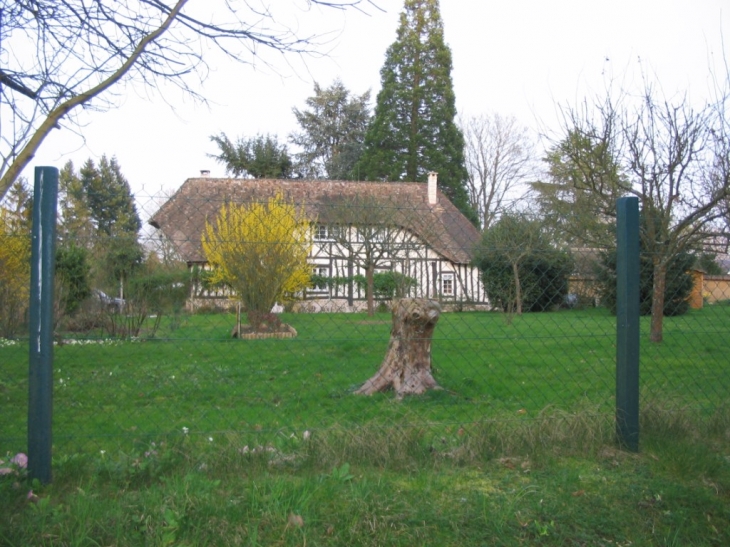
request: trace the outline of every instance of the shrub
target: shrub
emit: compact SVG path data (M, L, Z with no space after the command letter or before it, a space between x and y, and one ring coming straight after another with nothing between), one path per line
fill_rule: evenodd
M521 214L505 214L482 235L482 239L476 250L474 262L482 271L483 282L489 298L507 312L544 311L555 308L563 302L568 290L567 279L573 268L573 260L568 252L555 248L541 221Z
M406 297L409 293L410 289L417 286L417 280L411 277L395 271L386 271L373 274L373 291L376 298L382 300L389 300ZM357 275L350 277L342 276L330 277L313 274L310 279L310 287L321 288L326 287L330 289L347 285L353 283L357 286L358 290L364 293L367 289L367 278L363 275Z
M82 302L91 295L90 274L91 268L88 262L88 250L72 244L67 247L57 248L55 262L55 272L60 285L60 304L59 308L65 311L65 314L74 315L80 307Z
M268 313L276 302L287 301L310 284L311 267L306 260L312 245L312 234L303 210L288 202L281 196L277 196L263 203L233 204L224 205L213 222L207 222L202 236L202 244L205 255L212 268L208 283L223 283L231 287L246 309L252 325L258 314Z
M665 316L677 316L686 313L689 308L688 298L693 286L693 280L689 271L695 263L696 259L694 255L687 253L679 253L670 259L667 269L664 305L663 311ZM597 274L601 303L615 315L617 304L617 284L616 279L617 251L613 249L602 252ZM640 315L651 315L653 291L653 265L651 256L645 253L640 254L640 281L639 285L640 299Z
M568 293L568 278L572 270L572 259L567 252L556 250L534 252L518 265L522 294L522 310L528 312L540 312L554 309L563 303ZM513 265L505 258L495 254L481 263L486 292L492 300L504 310L513 309L516 298Z
M0 337L13 337L18 330L24 319L29 296L30 278L30 235L5 209L0 209Z

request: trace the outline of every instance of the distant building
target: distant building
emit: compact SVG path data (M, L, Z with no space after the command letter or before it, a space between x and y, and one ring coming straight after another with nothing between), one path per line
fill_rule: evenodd
M200 241L206 220L214 221L223 204L265 202L278 195L302 208L312 227L314 244L309 259L316 277L337 279L339 283L321 283L305 292L301 306L316 311L353 311L364 307L366 292L353 281L354 276L366 274L361 265L364 254L376 244L381 255L376 272L393 271L415 279L415 286L408 287L406 296L433 298L448 304L483 306L487 301L479 270L471 264L474 249L480 238L479 232L468 220L437 188L436 173L429 176L429 183L402 183L211 178L207 176L188 179L149 221L171 245L180 260L185 261L189 267L207 265ZM204 303L206 299L221 299L221 294L206 293L201 287L194 287L192 306Z

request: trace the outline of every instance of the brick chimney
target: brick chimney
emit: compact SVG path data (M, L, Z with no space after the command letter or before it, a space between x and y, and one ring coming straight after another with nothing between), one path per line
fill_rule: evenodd
M428 203L431 205L436 205L438 201L437 196L437 177L438 173L433 171L428 173Z

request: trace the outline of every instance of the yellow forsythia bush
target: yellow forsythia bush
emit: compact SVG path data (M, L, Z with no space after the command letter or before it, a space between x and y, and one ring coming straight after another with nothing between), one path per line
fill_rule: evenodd
M6 337L13 334L17 326L22 320L24 310L28 304L30 284L30 255L31 243L30 234L18 228L7 211L0 209L0 336Z
M208 262L212 269L211 282L229 285L249 312L267 313L275 303L289 299L309 285L311 268L306 260L313 246L311 230L302 210L297 209L295 205L286 202L280 194L264 202L223 205L216 219L206 223L202 238L202 246Z

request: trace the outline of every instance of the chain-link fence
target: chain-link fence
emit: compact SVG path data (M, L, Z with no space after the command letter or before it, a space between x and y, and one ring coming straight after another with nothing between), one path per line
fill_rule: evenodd
M250 181L192 178L172 197L136 196L150 222L137 242L116 234L100 237L91 222L86 235L62 231L57 250L53 433L55 454L122 449L166 435L186 435L211 444L234 439L242 445L281 436L301 438L330 428L407 427L453 435L488 420L531 420L547 411L603 415L610 421L615 411L616 337L615 251L572 244L523 216L499 237L487 240L441 193L422 184ZM654 255L641 254L641 405L708 416L726 406L730 392L730 278L727 264L715 257L719 272L702 271L698 261L701 248L668 257L665 290L658 295ZM26 448L28 383L27 309L17 301L27 270L7 267L1 273L3 335L0 341L0 453L22 451ZM380 368L391 349L394 303L406 297L438 301L440 316L420 315L413 339L432 334L415 357L397 354L409 367ZM377 374L390 375L383 391L368 395L356 393ZM0 248L15 248L24 235L6 228ZM433 387L411 368L429 366ZM661 296L662 321L651 314ZM74 274L90 281L85 290Z

